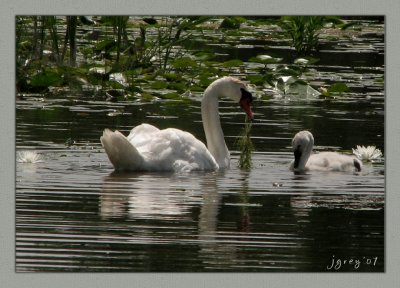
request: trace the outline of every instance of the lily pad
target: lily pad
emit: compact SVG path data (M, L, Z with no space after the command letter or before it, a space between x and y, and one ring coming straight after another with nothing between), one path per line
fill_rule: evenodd
M263 85L265 81L263 76L261 75L250 75L246 77L248 78L247 79L252 83L250 84L259 85Z
M223 62L222 66L226 68L238 67L239 66L243 65L243 61L242 61L238 59L234 59L232 60L231 60Z
M328 92L331 93L338 93L340 94L344 92L348 92L349 91L349 87L344 83L334 83L336 84L332 84L328 89Z
M152 83L151 83L150 87L153 89L166 89L168 85L168 83L164 81L156 81Z
M184 57L184 58L177 59L173 61L172 66L176 69L182 69L193 68L197 67L197 62L194 60L188 57Z

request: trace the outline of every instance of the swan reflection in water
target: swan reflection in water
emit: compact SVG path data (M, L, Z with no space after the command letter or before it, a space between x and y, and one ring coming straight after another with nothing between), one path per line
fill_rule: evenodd
M199 249L198 257L205 267L219 267L223 264L231 265L237 261L236 252L240 245L237 245L237 241L241 241L243 235L242 226L248 227L249 218L247 210L242 207L238 207L243 213L239 216L239 220L233 219L239 222L238 228L227 231L218 231L218 215L220 210L223 194L219 185L219 181L224 181L224 170L214 172L198 172L188 174L164 173L113 173L104 178L100 200L99 213L104 220L123 218L127 226L132 225L130 231L131 242L139 242L143 244L156 243L173 244L178 240L185 244L191 244L198 245ZM238 179L242 185L247 187L248 183L242 179ZM141 227L139 223L146 223Z
M168 173L113 173L104 178L100 200L100 214L104 219L117 217L122 218L133 218L166 220L176 218L182 220L185 216L190 217L192 207L201 202L201 195L193 182L189 182L183 177L178 174Z

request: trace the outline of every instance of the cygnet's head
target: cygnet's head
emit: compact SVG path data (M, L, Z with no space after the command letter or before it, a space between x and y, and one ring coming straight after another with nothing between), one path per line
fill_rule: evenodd
M296 169L304 169L308 159L311 154L312 149L314 144L314 139L312 134L308 131L299 131L294 137L292 141L292 146L294 154L295 159L293 168Z

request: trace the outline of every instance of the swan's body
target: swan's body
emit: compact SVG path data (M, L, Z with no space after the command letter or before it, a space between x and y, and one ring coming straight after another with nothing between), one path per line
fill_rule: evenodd
M132 129L127 138L118 131L113 132L106 128L100 140L111 162L116 170L135 171L164 171L187 172L195 170L213 170L229 167L230 160L229 151L226 145L220 122L218 110L218 97L228 97L240 103L241 107L245 110L249 118L253 118L250 104L253 96L247 91L245 84L232 77L224 77L213 82L205 91L201 106L203 125L207 142L207 147L190 133L178 129L172 128L161 130L149 124L142 124Z
M340 154L336 152L321 152L316 154L312 154L312 151L314 143L313 135L308 131L300 131L294 136L292 143L295 158L290 165L290 170L297 172L302 172L311 170L328 171L360 171L363 163L353 156Z

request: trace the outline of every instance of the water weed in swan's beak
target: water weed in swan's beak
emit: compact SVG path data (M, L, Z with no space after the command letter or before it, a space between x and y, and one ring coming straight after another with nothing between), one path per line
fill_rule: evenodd
M252 165L252 153L254 150L254 148L250 135L252 124L252 122L246 117L245 125L240 134L238 138L238 142L237 142L239 147L240 153L239 163L238 164L239 168L248 170L251 169Z

